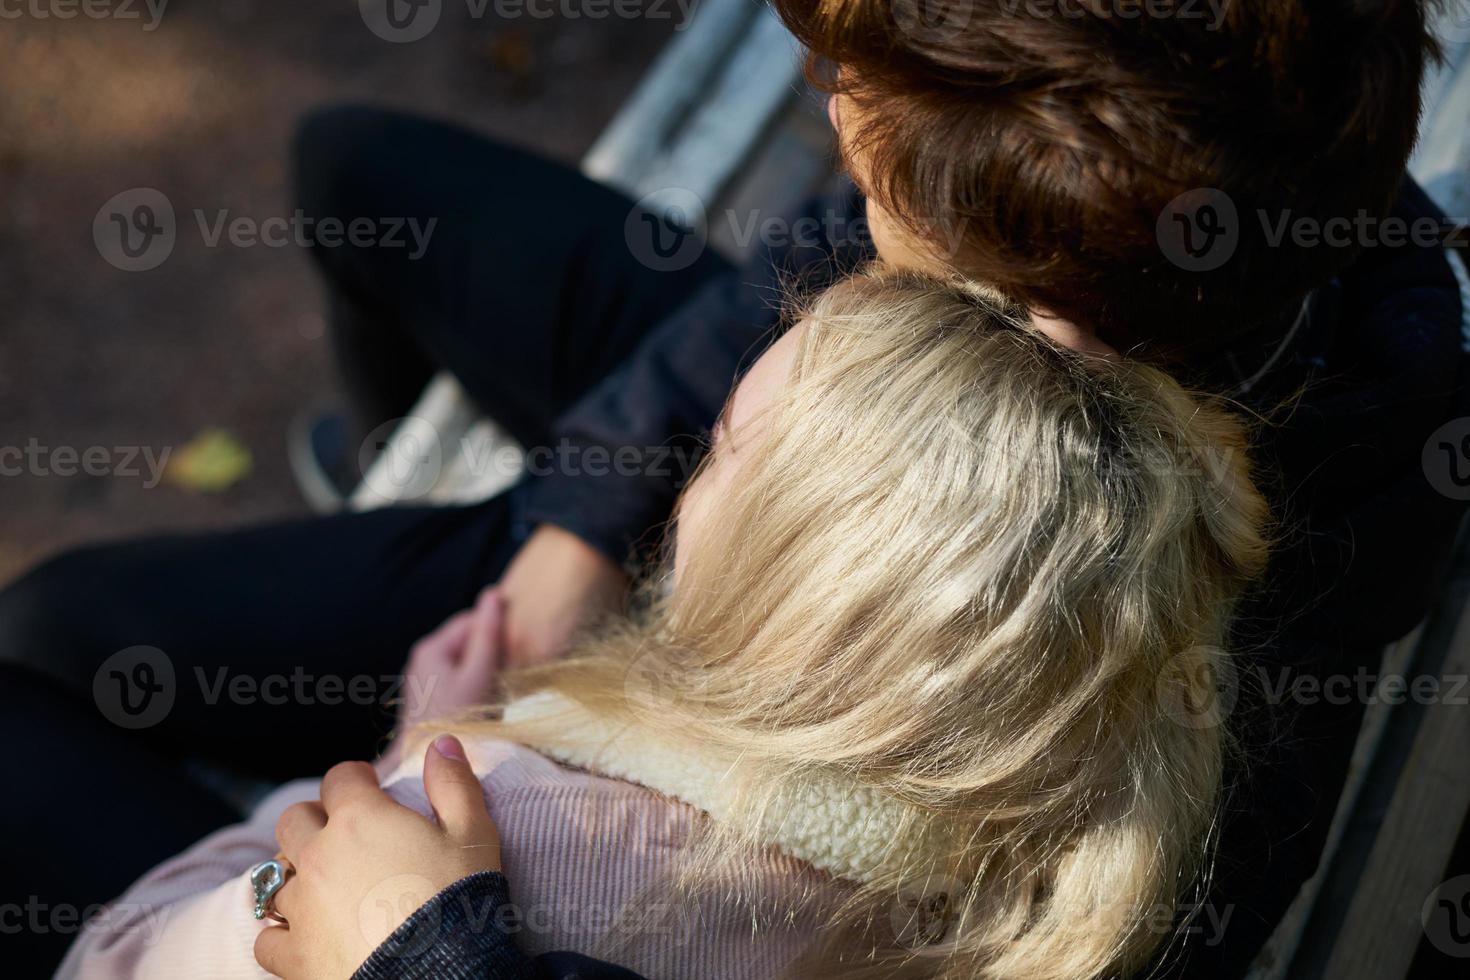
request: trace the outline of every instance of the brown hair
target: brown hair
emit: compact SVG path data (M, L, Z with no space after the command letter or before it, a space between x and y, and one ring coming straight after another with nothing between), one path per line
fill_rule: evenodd
M819 86L853 96L860 122L846 149L862 153L866 192L928 241L954 243L949 259L960 273L995 285L1023 304L1093 326L1117 346L1188 355L1212 348L1238 330L1293 312L1308 292L1345 268L1359 248L1273 242L1262 221L1352 219L1361 212L1381 218L1396 196L1416 133L1423 68L1439 51L1426 26L1426 0L1225 0L1218 24L1206 3L1165 0L773 0L777 11L812 54L808 73ZM1184 210L1226 199L1238 214L1238 242L1227 241L1228 261L1181 262L1173 253L1171 203L1189 192Z

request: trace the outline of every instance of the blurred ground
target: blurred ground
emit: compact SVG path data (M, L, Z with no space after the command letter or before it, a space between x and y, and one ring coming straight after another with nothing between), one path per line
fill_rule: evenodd
M313 106L340 100L386 103L447 117L575 162L624 99L676 25L677 7L669 19L497 18L494 7L448 1L432 34L412 44L389 44L368 30L354 0L294 0L290 2L169 0L155 30L141 1L141 19L37 18L31 13L0 25L0 392L0 447L28 448L28 458L0 457L0 488L0 583L62 547L142 533L215 527L304 513L285 464L284 433L290 418L306 406L336 399L317 287L305 254L298 248L207 246L194 228L193 209L253 217L289 216L287 146L294 120ZM246 444L255 461L249 478L220 494L192 493L166 483L150 488L145 455L135 457L136 475L64 475L90 447L103 447L117 472L133 447L173 451L213 426L224 429ZM93 218L109 197L136 187L157 188L174 203L181 232L168 261L150 271L124 272L103 261L92 239Z

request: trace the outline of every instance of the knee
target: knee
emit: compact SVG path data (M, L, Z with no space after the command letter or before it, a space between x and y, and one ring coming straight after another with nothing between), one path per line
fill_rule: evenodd
M359 197L393 147L399 144L398 133L413 121L411 116L365 106L344 105L317 109L306 115L297 126L291 146L293 184L296 206L315 220L333 216L347 218L343 203Z

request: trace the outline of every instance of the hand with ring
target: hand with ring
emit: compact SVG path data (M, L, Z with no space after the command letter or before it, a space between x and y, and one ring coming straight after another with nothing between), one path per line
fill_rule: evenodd
M261 930L255 945L255 959L266 971L288 980L350 977L369 955L422 905L445 888L472 873L501 870L500 841L478 781L457 738L441 735L426 750L423 783L438 824L397 803L380 788L373 768L365 762L346 762L333 767L322 781L320 802L295 804L283 812L275 828L280 849L276 868L268 861L251 874L262 915L283 923Z

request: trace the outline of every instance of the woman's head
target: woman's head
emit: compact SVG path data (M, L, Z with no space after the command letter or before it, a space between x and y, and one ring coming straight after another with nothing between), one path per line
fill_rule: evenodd
M864 883L858 897L870 913L912 881L938 874L961 882L944 956L913 959L891 946L882 954L937 975L1083 978L1144 955L1163 937L1147 929L1174 900L1202 846L1220 779L1222 732L1170 709L1202 699L1227 663L1221 650L1233 601L1264 561L1266 507L1250 482L1243 432L1231 417L1145 365L1078 356L1034 333L1019 314L982 290L874 273L826 292L746 376L726 410L711 457L680 504L675 586L645 623L590 643L582 657L534 681L680 740L719 748L743 760L732 772L752 814L778 806L792 783L832 772L907 804L942 845ZM658 710L643 713L623 695L633 662L660 682Z

